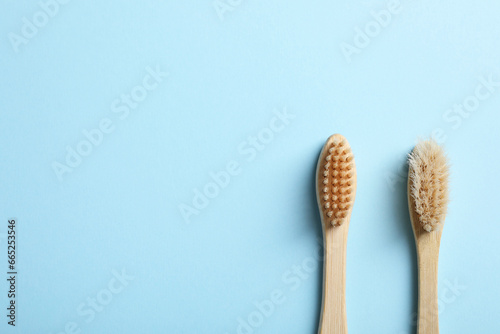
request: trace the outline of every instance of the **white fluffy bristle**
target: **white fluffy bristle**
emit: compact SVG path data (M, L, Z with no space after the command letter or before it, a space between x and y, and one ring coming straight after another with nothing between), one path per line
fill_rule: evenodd
M449 167L446 156L443 150L433 139L422 141L417 144L409 157L409 191L414 200L415 205L414 209L419 218L419 222L424 230L430 232L439 228L444 221L446 215L448 202L448 187Z

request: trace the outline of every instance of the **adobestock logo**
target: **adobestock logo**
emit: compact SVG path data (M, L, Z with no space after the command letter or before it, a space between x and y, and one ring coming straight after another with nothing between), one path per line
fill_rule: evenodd
M225 13L234 11L236 8L240 6L243 0L216 0L213 2L213 6L221 22L222 20L223 22L225 15Z
M82 132L83 138L73 147L68 145L66 148L66 153L64 161L60 162L56 160L52 162L51 166L59 181L62 182L65 174L73 172L75 168L79 167L83 162L85 157L87 157L98 147L103 143L106 136L114 132L116 121L112 121L112 117L105 117L100 120L95 128L89 130L85 129ZM110 110L112 114L116 114L118 119L122 121L129 117L131 111L137 109L143 101L147 98L149 93L156 89L168 74L160 69L158 65L154 69L149 66L145 69L147 73L143 78L141 84L134 86L128 94L123 93L111 103Z
M210 180L204 185L193 189L193 196L190 204L180 203L178 206L179 211L182 216L185 223L191 223L191 216L197 216L208 207L211 202L220 194L223 189L227 188L234 177L241 174L243 170L243 164L255 161L259 154L267 148L275 139L277 134L283 131L291 122L296 117L285 108L282 111L274 110L274 115L269 121L267 126L261 129L257 134L249 136L236 147L237 151L239 155L239 159L232 159L227 162L223 170L209 173Z
M95 318L96 314L104 311L105 307L111 303L114 298L114 296L122 292L134 279L134 277L126 273L125 269L122 269L121 273L115 270L112 271L113 278L108 282L107 287L101 290L93 297L87 297L86 301L81 303L78 307L77 310L78 315L82 317L86 317L85 321L88 323L92 322Z
M387 2L387 8L377 11L371 11L370 14L372 19L365 24L363 28L355 25L354 30L355 34L351 43L342 42L340 45L341 52L348 63L352 63L352 56L356 54L360 54L362 50L369 46L372 40L378 36L384 28L388 27L392 21L393 17L401 12L401 5L399 0L391 0Z
M315 251L312 255L304 257L299 264L294 264L281 274L281 283L282 287L274 289L269 294L269 298L261 301L253 301L253 310L246 316L236 318L237 323L235 333L238 334L251 334L258 333L258 330L264 325L266 320L275 314L279 306L283 305L287 300L287 293L293 293L298 290L302 285L320 269L324 258L323 247L323 239L318 239ZM229 334L227 331L225 334Z
M474 113L480 106L482 101L489 99L492 95L500 89L500 81L493 80L493 74L490 74L488 77L484 76L478 78L479 82L475 89L473 94L471 94L463 99L462 103L454 104L454 106L443 113L443 120L447 123L451 123L452 129L456 130L461 126L464 119L468 119L473 111Z
M266 319L271 317L275 312L278 306L283 304L286 300L286 298L283 291L279 289L275 289L270 293L270 297L261 301L256 301L253 303L255 310L248 314L245 318L241 317L236 318L238 324L236 330L236 334L253 334L259 328L263 325ZM227 331L225 334L229 334Z
M460 296L467 290L467 286L462 284L455 278L453 282L447 279L443 281L445 287L439 289L440 292L438 296L438 316L442 315L445 311L448 305L455 303ZM421 317L423 320L422 324L424 328L420 328L425 332L425 328L427 321L431 321L436 317L432 314L422 314ZM417 326L419 318L418 312L413 312L410 317L410 321L409 321L412 326ZM406 331L401 331L397 334L410 334Z
M46 26L52 18L56 16L59 12L61 4L62 6L70 2L70 0L43 0L38 3L40 10L36 11L31 17L31 20L26 17L22 17L22 25L20 30L20 34L12 32L8 33L8 37L14 52L19 53L21 45L25 45L38 34L39 30Z
M128 274L124 268L120 271L114 270L111 271L112 277L108 282L106 286L91 297L87 297L85 301L79 304L76 310L77 315L85 319L85 323L88 324L92 322L96 317L97 313L103 312L109 304L113 301L116 296L124 291L135 278L135 277ZM78 322L70 321L65 324L63 329L56 332L51 332L48 334L78 334L84 332L81 325Z
M500 81L494 79L494 72L487 76L485 75L478 77L479 82L471 94L462 99L462 103L456 103L442 114L443 121L449 125L454 132L462 126L464 120L469 118L472 114L478 110L485 101L493 97L495 93L500 92ZM404 155L404 161L396 171L390 171L385 174L386 183L392 192L396 190L396 186L400 183L406 182L408 173L407 155ZM440 145L444 144L448 139L448 130L443 127L437 127L432 130L431 135Z

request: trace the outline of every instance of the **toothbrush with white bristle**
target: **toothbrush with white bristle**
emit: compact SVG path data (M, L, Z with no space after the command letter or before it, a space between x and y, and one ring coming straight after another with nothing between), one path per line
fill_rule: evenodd
M443 150L433 139L419 142L415 147L409 158L408 197L410 215L416 243L418 262L418 284L419 292L417 334L439 334L438 307L438 263L440 243L443 225L446 217L448 201L448 187L449 167L446 156Z

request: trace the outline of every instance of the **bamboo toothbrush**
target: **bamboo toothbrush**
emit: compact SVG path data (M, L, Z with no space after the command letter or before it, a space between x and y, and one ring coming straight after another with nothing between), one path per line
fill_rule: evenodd
M320 155L316 173L316 193L322 222L324 241L323 297L319 330L319 334L348 334L345 300L345 275L347 238L350 218L356 190L356 172L354 160L348 141L341 135L335 134L328 139Z
M418 262L418 285L419 289L417 334L439 334L438 313L438 290L437 286L438 276L438 262L440 242L448 204L448 186L449 166L444 151L433 139L419 142L409 157L408 196L411 220L416 243Z

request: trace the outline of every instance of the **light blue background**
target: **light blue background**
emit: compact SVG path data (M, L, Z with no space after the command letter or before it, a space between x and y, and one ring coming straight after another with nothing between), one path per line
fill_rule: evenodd
M290 270L316 254L321 231L314 191L314 171L319 151L329 135L342 132L350 141L358 168L358 190L349 233L347 263L347 313L350 333L415 333L411 315L416 311L416 258L406 203L405 158L419 136L425 137L440 128L452 163L451 201L442 241L439 272L441 333L497 333L500 289L500 230L496 208L500 200L498 170L500 88L458 125L443 118L448 109L474 95L480 76L500 81L499 6L498 1L401 1L399 13L348 63L341 50L342 43L353 43L356 26L362 29L373 19L370 12L388 8L385 1L243 1L219 18L211 1L124 1L115 4L99 1L72 1L60 7L58 13L15 53L8 34L21 34L24 16L30 20L41 9L37 1L19 2L3 0L0 18L0 139L1 147L0 256L1 272L6 273L6 220L18 218L18 324L14 330L5 323L7 281L0 282L1 333L59 333L73 321L83 333L237 333L238 318L247 319L275 289L283 292L285 300L253 332L257 333L316 333L321 299L321 266L307 275L297 287ZM51 165L55 161L64 162L67 146L75 147L84 137L81 131L96 128L104 117L112 119L115 130L60 183ZM179 211L179 204L191 204L195 190L211 182L210 173L220 171L232 160L239 162L241 171L188 225ZM112 101L141 83L149 68L158 67L170 75L123 121L111 109ZM275 111L285 109L296 117L250 162L237 148L267 127ZM116 269L135 277L92 321L78 314L77 307L106 289ZM448 287L456 282L462 287L456 292Z

